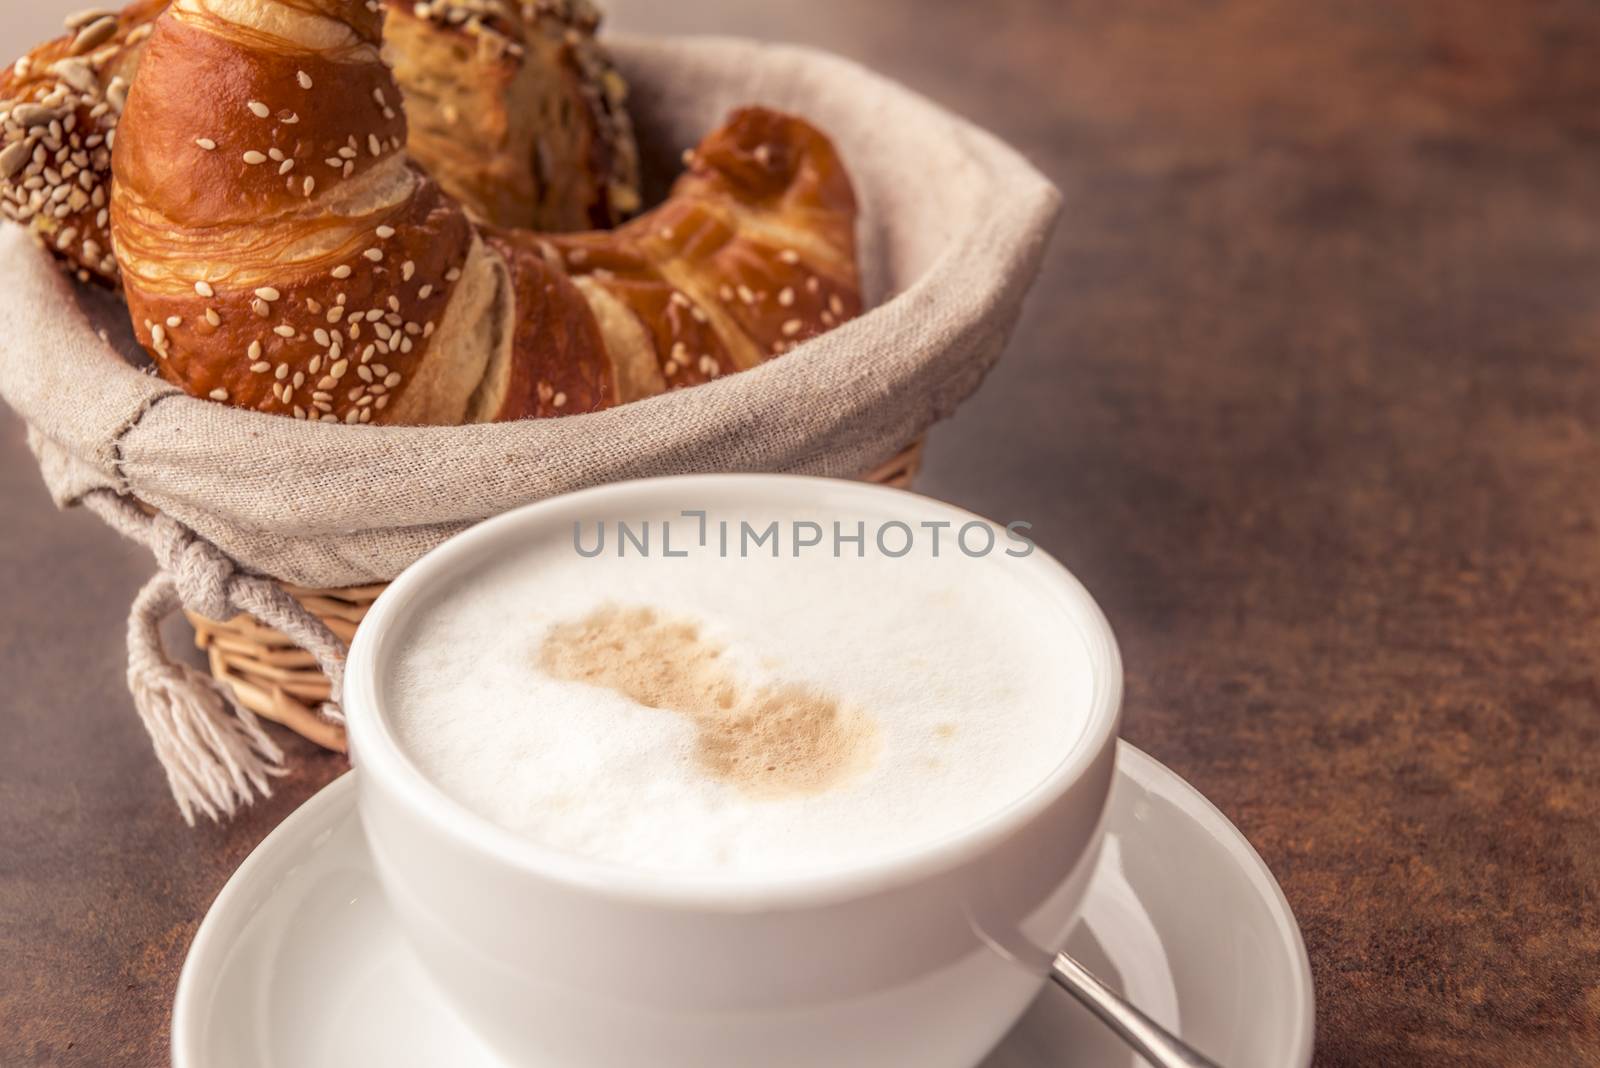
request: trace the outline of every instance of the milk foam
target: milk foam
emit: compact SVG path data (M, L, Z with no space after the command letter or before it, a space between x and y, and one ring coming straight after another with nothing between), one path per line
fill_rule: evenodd
M832 871L924 847L988 818L1028 792L1056 768L1083 732L1090 701L1091 675L1082 641L1015 561L1000 553L974 560L946 545L936 560L925 544L900 559L827 555L675 558L577 554L569 527L529 541L520 554L486 563L425 599L402 626L380 698L402 746L438 789L490 821L543 846L647 871L756 877ZM718 652L720 669L750 692L786 688L826 697L870 725L871 746L862 760L817 789L762 791L741 779L711 775L697 753L703 724L691 716L638 704L618 688L553 676L545 649L551 636L606 611L640 612L684 623ZM693 544L694 527L673 519L675 544Z

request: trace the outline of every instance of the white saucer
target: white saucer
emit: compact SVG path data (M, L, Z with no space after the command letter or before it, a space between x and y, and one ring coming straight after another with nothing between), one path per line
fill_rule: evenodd
M504 1068L433 995L396 932L372 872L349 773L319 792L265 839L228 882L197 932L181 976L173 1015L172 1046L174 1068L438 1068ZM1312 979L1299 929L1276 882L1243 836L1201 795L1155 760L1123 742L1110 804L1107 843L1069 951L1155 1018L1230 1068L1303 1068L1310 1063L1313 1031ZM983 1068L1041 1068L1065 1065L1134 1068L1142 1064L1064 993L1049 986Z

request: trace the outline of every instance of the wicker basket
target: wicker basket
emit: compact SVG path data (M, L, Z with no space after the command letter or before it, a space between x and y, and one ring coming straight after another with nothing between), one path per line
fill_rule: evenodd
M212 676L230 689L238 703L256 714L278 723L328 749L344 752L347 746L343 727L324 720L314 709L330 698L330 683L317 666L313 657L276 631L243 614L223 623L185 612L195 631L196 646L207 653ZM370 607L386 587L387 583L337 589L314 589L287 585L286 590L348 643ZM863 481L908 489L920 467L924 445L920 440L887 463L861 477Z

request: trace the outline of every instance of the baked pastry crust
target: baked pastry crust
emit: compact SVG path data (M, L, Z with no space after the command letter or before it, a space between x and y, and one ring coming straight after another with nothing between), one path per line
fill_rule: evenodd
M125 109L114 154L110 221L136 335L165 377L197 396L258 411L342 423L447 424L569 414L629 402L754 366L860 311L854 240L856 202L843 165L828 139L801 119L760 108L741 109L689 155L689 167L664 203L616 230L559 236L481 225L406 154L407 125L396 82L381 58L376 0L179 0L156 23Z
M388 0L385 54L401 84L384 105L398 116L403 103L411 124L410 155L478 220L502 226L565 231L612 226L639 210L638 154L625 107L626 86L596 38L600 16L586 0ZM79 280L115 287L121 280L108 229L112 147L126 97L139 68L152 25L172 0L136 0L120 12L71 18L66 34L35 49L0 73L0 213L29 227Z

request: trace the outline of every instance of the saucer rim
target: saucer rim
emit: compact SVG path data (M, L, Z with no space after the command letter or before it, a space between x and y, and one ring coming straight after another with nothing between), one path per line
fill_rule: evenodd
M342 819L355 817L355 769L332 780L289 815L260 842L233 873L206 911L188 949L175 992L169 1032L171 1068L202 1068L204 1061L199 1046L205 1020L199 1017L203 977L218 974L233 944L222 940L227 918L239 913L246 923L255 910L242 900L254 889L255 872L273 863L278 854L303 839L313 839ZM1315 1034L1315 984L1302 932L1280 884L1245 835L1199 790L1160 761L1125 740L1118 739L1115 775L1126 775L1137 787L1172 801L1191 817L1245 874L1269 911L1273 923L1294 961L1293 1002L1298 1006L1293 1026L1293 1068L1307 1068L1311 1064Z
M1203 828L1245 874L1266 905L1275 926L1294 959L1294 989L1291 996L1298 1007L1293 1032L1294 1052L1290 1064L1297 1068L1309 1068L1312 1061L1315 1036L1315 983L1302 930L1276 877L1242 831L1204 793L1164 763L1125 740L1118 739L1117 775L1126 772L1138 786L1174 801ZM1183 805L1175 794L1191 803Z

